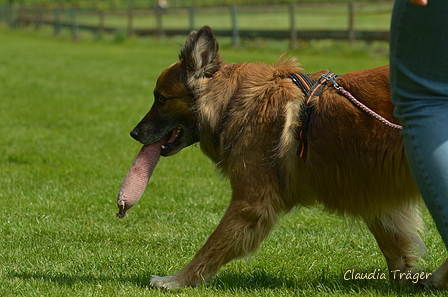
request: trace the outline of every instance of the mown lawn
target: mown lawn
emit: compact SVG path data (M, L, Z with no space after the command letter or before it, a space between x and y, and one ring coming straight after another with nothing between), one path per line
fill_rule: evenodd
M227 181L219 177L213 166L196 147L186 149L177 155L160 161L141 201L122 219L116 218L116 193L140 146L127 135L150 107L155 80L161 71L175 60L184 37L156 41L143 39L121 42L106 41L92 42L85 38L80 43L72 43L65 38L55 39L45 32L10 31L0 27L0 199L0 296L349 296L432 296L438 292L424 292L408 287L390 286L386 280L344 280L345 271L373 272L376 268L386 273L386 264L371 235L361 224L313 209L298 209L284 217L256 254L248 260L238 260L226 265L210 285L171 293L148 289L151 274L165 275L174 273L187 263L217 224L229 200L230 191ZM341 74L355 69L379 66L387 63L387 45L358 43L351 47L347 44L328 41L302 43L302 48L289 54L298 56L309 72L325 68ZM222 39L222 57L230 62L253 61L274 62L288 48L286 43L265 41L245 42L240 49L231 49L229 40ZM427 231L425 238L430 254L422 265L425 271L433 270L446 255L430 218L426 213Z

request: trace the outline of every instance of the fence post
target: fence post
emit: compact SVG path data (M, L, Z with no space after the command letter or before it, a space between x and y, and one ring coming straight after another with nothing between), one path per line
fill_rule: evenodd
M78 8L75 3L72 8L71 11L72 30L72 41L77 41L79 40L78 29L78 19L77 21Z
M163 9L160 5L156 5L155 7L156 25L156 35L157 37L161 37L164 35L162 18L164 7Z
M290 47L293 49L297 48L297 32L295 22L295 7L296 7L295 3L291 2L289 3L290 21Z
M56 37L60 36L61 28L61 10L60 8L56 8L54 11L54 34Z
M25 16L25 5L26 4L22 3L19 5L18 20L18 27L21 28L25 27L25 21L26 23Z
M189 9L189 21L190 31L194 31L195 29L195 7L193 6L192 5Z
M230 6L231 11L232 27L232 43L234 47L239 46L239 31L237 25L237 5L234 4Z
M43 4L35 4L35 29L36 31L40 31L42 26L43 20Z
M133 0L129 0L128 5L128 38L130 38L134 37L133 22L133 14L134 4Z
M10 1L7 5L6 14L6 18L9 28L15 28L15 18L14 20L15 14L14 15L15 9L15 4L11 2Z
M92 29L92 33L94 41L95 40L100 39L103 33L104 25L104 17L101 9L99 8L98 1L97 2L96 0L92 2L92 11L96 13L98 16L98 27Z
M97 38L102 38L100 37L104 34L105 22L105 12L102 10L98 10L99 22L99 27L97 33Z
M348 4L349 16L349 26L348 30L349 36L349 42L353 44L355 40L355 36L354 19L354 4L353 2L349 2Z

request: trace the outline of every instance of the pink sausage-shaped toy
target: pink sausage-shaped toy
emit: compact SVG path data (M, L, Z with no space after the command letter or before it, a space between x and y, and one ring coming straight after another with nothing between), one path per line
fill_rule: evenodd
M122 219L125 215L127 210L137 203L144 191L158 161L160 157L163 142L162 140L158 142L150 145L144 145L141 149L129 171L124 179L117 198L117 204L119 211L116 215Z

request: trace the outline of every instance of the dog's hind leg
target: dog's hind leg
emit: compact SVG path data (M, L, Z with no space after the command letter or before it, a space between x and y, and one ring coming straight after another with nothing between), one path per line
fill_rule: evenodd
M415 206L411 205L404 209L386 214L379 217L364 219L375 238L382 252L386 259L389 271L390 281L392 282L409 280L409 276L412 275L411 271L415 260L420 258L414 253L418 250L425 252L426 248L424 244L421 240L418 232L422 230L422 222L419 211Z
M195 256L193 260L175 275L165 277L153 276L151 279L151 286L163 289L175 289L188 286L195 286L214 277L222 265L236 258L239 258L254 252L258 247L260 243L268 234L277 220L277 213L275 205L272 202L279 199L275 189L268 185L260 187L255 181L253 185L250 181L243 185L237 186L233 185L233 191L232 200L218 226Z

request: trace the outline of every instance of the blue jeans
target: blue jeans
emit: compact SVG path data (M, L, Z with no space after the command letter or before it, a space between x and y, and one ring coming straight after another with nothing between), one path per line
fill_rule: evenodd
M390 38L390 67L392 94L392 101L395 106L395 114L399 119L403 128L402 132L406 154L415 180L425 202L434 220L447 249L448 247L448 0L429 0L428 5L423 7L415 5L406 0L396 0L393 11Z

